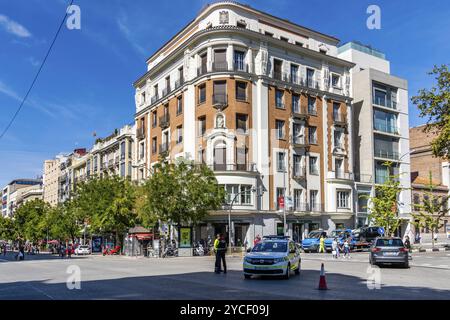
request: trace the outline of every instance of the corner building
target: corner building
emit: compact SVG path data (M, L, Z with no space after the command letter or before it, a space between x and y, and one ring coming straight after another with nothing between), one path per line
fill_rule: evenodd
M214 171L219 184L224 186L228 193L230 202L237 196L231 211L232 242L237 246L247 239L250 244L255 235L283 234L284 212L286 216L288 234L297 241L313 229L333 230L340 227L355 227L352 137L352 99L350 95L350 71L356 64L337 57L339 39L304 27L232 1L224 1L205 6L196 18L152 55L147 61L147 72L135 81L136 123L136 136L133 178L139 180L146 179L160 156L173 160L180 156L206 164ZM196 239L211 237L218 232L227 232L229 207L212 213L195 231ZM284 208L278 199L285 197Z

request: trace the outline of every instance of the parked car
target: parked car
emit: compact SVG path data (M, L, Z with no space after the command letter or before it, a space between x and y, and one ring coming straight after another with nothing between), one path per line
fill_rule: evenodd
M90 246L86 245L79 245L75 250L75 254L78 255L87 255L91 254L91 250Z
M402 264L405 268L409 268L409 264L408 249L405 248L402 239L398 237L380 237L376 238L371 247L371 251L369 257L369 261L371 265L390 264Z
M337 236L338 240L338 245L341 246L344 244L345 239L350 238L351 238L350 245L350 249L353 249L355 246L355 241L352 234L352 230L350 229L340 229L332 231L329 237L325 239L325 249L328 253L332 251L332 243L333 241Z
M247 254L244 259L243 264L243 270L245 279L249 279L252 275L275 276L281 276L285 279L289 279L293 270L298 275L301 269L301 262L300 251L297 245L287 237L277 236L271 237L264 237L262 241L255 245L253 249L249 249Z
M314 230L316 231L312 231L309 233L307 238L303 239L302 244L302 249L306 252L317 252L319 251L320 239L321 235L324 235L326 238L326 234L327 233L322 230Z

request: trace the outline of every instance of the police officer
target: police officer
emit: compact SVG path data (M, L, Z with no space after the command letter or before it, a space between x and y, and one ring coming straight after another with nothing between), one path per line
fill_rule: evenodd
M220 239L220 234L217 234L214 243L213 248L215 255L216 259L215 260L215 273L220 273L220 256L218 250L218 246Z
M220 234L220 236L217 247L218 256L219 258L217 262L218 270L217 274L218 273L222 272L221 267L221 261L223 265L223 271L225 275L227 272L226 262L225 258L227 247L227 243L223 234Z

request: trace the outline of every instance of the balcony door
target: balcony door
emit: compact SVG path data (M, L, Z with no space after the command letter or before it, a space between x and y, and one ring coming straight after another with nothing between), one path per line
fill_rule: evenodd
M214 170L217 171L225 171L226 169L227 160L226 153L227 152L225 143L220 143L215 145L214 150L214 156L213 154L214 160Z

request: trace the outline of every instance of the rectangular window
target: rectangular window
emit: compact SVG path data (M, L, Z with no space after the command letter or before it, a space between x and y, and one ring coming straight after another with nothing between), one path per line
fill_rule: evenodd
M311 175L317 175L319 174L318 159L317 157L311 156L310 155L309 162L310 166L309 171Z
M378 135L374 135L374 149L375 157L394 160L398 160L399 156L399 139L397 138L386 136Z
M301 42L297 41L295 41L295 45L302 47L305 45Z
M179 79L178 81L179 85L183 84L184 80L184 71L183 67L180 67L178 70Z
M156 154L157 152L157 137L153 137L152 140L152 154Z
M333 87L340 88L340 76L335 74L332 74L331 80L332 84Z
M199 73L201 75L206 73L207 71L207 53L205 53L200 56L201 62Z
M236 100L247 101L247 84L246 82L236 81Z
M141 142L139 145L139 159L143 159L145 155L145 146L144 142Z
M277 139L284 139L285 135L285 121L281 120L276 120L276 135Z
M242 148L237 147L236 150L237 168L238 171L244 171L246 170L247 158L247 149L246 147L242 147Z
M281 209L279 203L279 199L282 198L284 199L285 195L285 188L276 188L276 206L277 210L280 209ZM285 203L284 205L286 205Z
M183 130L181 125L177 127L177 138L176 143L178 144L182 143L183 139Z
M216 71L224 71L228 69L226 58L226 50L222 49L218 49L220 50L214 50L214 56L213 69Z
M227 185L225 185L226 195L226 200L228 204L230 204L239 192L239 185L235 185L229 184ZM239 196L238 198L237 196L235 203L235 204L239 204L240 202Z
M397 118L396 114L391 113L382 111L380 110L374 110L374 128L375 130L393 134L398 134L397 119Z
M245 53L241 51L234 51L234 67L236 71L246 71L245 68Z
M291 64L290 74L290 78L291 82L298 84L298 72L299 68L298 65Z
M306 142L306 138L304 134L304 126L298 123L293 123L293 143L298 144L305 144Z
M157 113L158 112L154 111L152 113L152 126L154 129L157 125Z
M341 159L335 159L335 168L336 178L344 178L343 160Z
M206 100L206 86L207 85L203 84L198 86L199 90L198 95L199 93L199 98L197 99L199 99L198 103L200 104L205 102Z
M313 144L317 144L317 127L310 126L308 132L309 130L309 134L308 139L309 137L309 143Z
M282 172L284 172L286 170L285 161L285 152L277 152L277 171Z
M342 138L342 131L339 130L335 130L334 133L334 147L339 149L343 149Z
M198 132L199 136L203 136L206 132L206 116L203 116L198 118Z
M265 30L265 35L271 37L275 36L274 35L273 33L266 31Z
M305 210L302 205L302 189L294 189L294 210L299 211L303 211Z
M226 85L227 85L226 81L214 81L213 86L213 103L216 104L226 104L227 102Z
M305 174L304 166L302 166L302 156L300 155L294 155L293 157L294 167L293 169L295 178L296 177L303 177Z
M280 36L280 40L283 41L287 42L290 40L288 38Z
M166 84L165 93L167 94L171 91L171 87L170 76L168 76L168 78L167 76L165 80Z
M241 204L244 205L251 205L252 201L251 202L251 197L252 191L251 193L252 186L250 185L242 185L240 186L241 196Z
M176 114L178 115L182 114L183 110L183 97L181 96L180 95L177 99L177 110Z
M348 191L337 191L337 208L349 208L349 200L350 192Z
M246 133L248 128L247 127L247 123L248 115L244 114L236 114L236 129L238 132L239 133Z
M340 109L340 104L335 102L333 104L333 117L334 121L342 121L342 115Z
M292 94L292 112L295 113L301 113L300 110L300 96L296 94Z
M310 190L310 200L309 198L310 206L310 210L313 211L319 211L318 199L318 190Z
M315 73L314 69L307 68L307 86L309 87L313 87L314 83L314 73Z
M281 80L282 80L282 66L283 62L282 60L274 59L273 62L274 63L273 68L273 75L274 79Z
M314 97L308 96L308 113L311 115L317 115L316 101L316 97Z
M276 89L275 92L275 104L277 108L285 109L284 108L284 91L282 90Z

